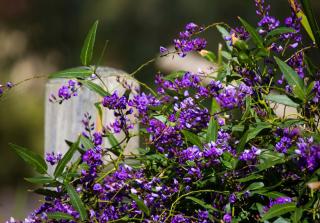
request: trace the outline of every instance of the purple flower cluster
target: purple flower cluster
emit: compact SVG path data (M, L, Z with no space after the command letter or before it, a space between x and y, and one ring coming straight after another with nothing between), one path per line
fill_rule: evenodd
M320 101L320 81L315 81L315 83L313 89L314 94L315 94L312 100L314 103L318 104Z
M261 151L261 149L259 149L254 146L252 146L250 150L248 149L245 150L240 154L239 159L245 161L255 161L258 156L260 155Z
M279 205L293 202L292 198L288 197L277 197L279 198L271 199L270 198L269 205L264 207L263 209L266 213L272 206L276 205Z
M288 150L293 144L297 138L299 136L300 132L298 128L288 129L290 128L281 129L279 128L276 133L277 136L281 138L280 139L276 144L275 147L276 151L280 152L281 153L287 153Z
M46 161L52 165L54 165L60 161L62 157L62 153L57 153L56 155L53 151L52 153L46 153Z
M11 82L7 82L5 85L5 86L1 84L0 85L0 97L2 95L5 89L10 89L15 85Z
M309 138L299 138L297 144L297 148L294 153L298 154L298 156L297 160L299 164L303 169L307 169L309 171L313 171L319 167L320 159L320 145L315 144L312 136Z
M69 80L67 84L63 85L59 88L57 96L59 97L59 99L53 94L50 95L49 101L52 102L57 102L61 104L64 101L69 99L73 96L77 96L78 94L77 92L82 83L78 82L77 82L73 80Z
M194 23L191 23L187 24L184 31L180 32L179 37L180 38L174 39L174 43L176 50L180 53L178 54L182 57L186 56L186 52L187 53L191 51L200 51L206 47L207 43L205 39L197 37L193 38L194 35L201 32L203 28ZM163 48L162 51L164 51Z
M121 96L121 98L118 94L116 90L112 95L106 96L103 98L102 105L107 108L114 111L114 115L117 119L112 123L111 123L109 127L116 133L120 133L122 130L127 134L128 134L128 130L133 128L133 124L129 117L128 116L134 113L132 108L127 109L128 105L128 101L126 97L125 96Z
M248 86L244 84L240 84L240 86L239 87L229 86L225 87L221 93L219 94L217 98L216 98L221 107L230 109L243 105L244 101L245 98L253 93L252 89Z

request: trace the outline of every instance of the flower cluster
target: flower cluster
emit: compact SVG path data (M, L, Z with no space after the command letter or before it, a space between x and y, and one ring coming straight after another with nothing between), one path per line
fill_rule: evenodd
M184 31L180 32L179 37L180 38L174 39L174 43L176 50L180 53L178 54L182 57L186 56L186 52L187 53L191 51L200 51L206 47L207 43L205 39L197 37L193 38L194 35L199 33L204 29L201 27L194 23L191 23L187 24ZM160 51L164 52L163 49Z
M57 102L61 104L64 101L69 99L73 96L77 96L78 94L78 92L77 92L79 88L82 84L73 80L69 80L67 84L61 86L59 89L57 94L58 98L53 94L50 95L49 101L52 102Z
M60 162L53 175L45 174L46 165L40 171L43 188L37 192L45 194L44 203L23 222L93 222L193 223L282 221L289 222L294 218L299 222L317 222L320 218L315 212L319 203L319 194L306 188L307 182L320 181L320 158L319 117L320 82L318 77L308 75L313 70L306 67L303 50L297 50L301 45L300 20L294 13L286 19L284 24L295 32L284 33L279 31L268 34L282 26L279 20L270 15L270 6L263 0L255 0L259 20L257 32L251 36L255 30L247 27L245 22L242 27L227 30L219 26L227 43L226 50L221 50L220 66L215 77L203 72L194 73L186 71L173 73L165 76L160 73L155 78L156 90L149 89L150 93L136 91L124 81L125 94L116 91L106 95L99 103L114 115L114 122L103 124L102 129L95 128L91 115L86 113L82 121L85 129L62 160L70 163ZM204 29L190 22L174 41L177 52L181 57L192 51L199 51L205 47L207 41L193 37ZM130 133L134 126L139 124L140 148L129 154L125 149L128 143L135 135ZM70 80L67 85L60 88L58 96L62 100L66 100L76 93L78 83ZM290 119L284 114L278 117L275 104L298 107L295 118ZM62 158L60 154L49 153L45 160L53 166ZM161 46L160 52L166 55L169 51ZM286 55L288 46L295 53ZM119 142L116 137L120 132L123 139ZM291 5L292 13L300 9ZM36 162L38 169L44 162ZM73 151L76 155L73 160L70 155ZM279 88L284 83L285 89ZM9 222L17 222L12 218Z

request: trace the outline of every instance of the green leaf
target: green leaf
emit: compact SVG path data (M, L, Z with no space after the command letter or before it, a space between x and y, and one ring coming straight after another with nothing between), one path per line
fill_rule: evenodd
M190 200L198 204L207 210L211 212L216 211L221 212L221 211L213 207L212 205L208 204L201 200L197 198L189 196L187 196L186 199Z
M121 154L121 150L122 150L120 145L118 141L113 134L109 134L108 136L107 134L107 138L112 148L109 150L112 152L116 155L119 156Z
M304 11L299 10L301 11L299 11L296 13L297 17L301 19L301 23L304 28L312 41L315 42L315 38L314 36L308 20L306 16L303 12Z
M269 32L266 36L266 38L269 38L275 36L284 34L289 33L295 33L296 31L295 29L287 27L279 27Z
M237 149L241 151L244 147L246 143L252 139L254 139L262 130L266 129L271 128L271 125L268 123L260 122L262 123L258 123L255 127L253 126L250 127L245 133L241 139L240 142Z
M203 50L201 52L200 50L200 55L207 60L213 63L215 63L216 59L216 55L211 51Z
M230 37L230 33L222 26L218 25L216 26L218 31L222 34L223 39L227 38L225 37ZM233 49L232 48L228 42L226 45L229 50Z
M47 173L47 165L43 158L38 154L35 153L23 147L10 143L9 145L23 160L29 164L36 170L41 174L43 174Z
M139 197L135 194L130 194L129 196L135 201L140 210L144 212L147 216L150 216L150 212L149 208L145 205L143 201L139 199Z
M83 221L87 220L88 217L87 214L85 207L78 194L74 188L71 185L67 184L65 186L68 194L70 198L70 201L73 207L78 211L80 215L80 219Z
M99 85L91 81L81 81L82 84L90 90L98 94L103 97L108 96L106 95L111 95Z
M202 146L202 144L198 136L193 133L186 130L181 130L181 131L186 139L188 141L192 143L192 144L197 146L201 148Z
M99 20L95 21L88 33L84 42L81 52L81 56L80 56L82 64L86 66L90 64L92 59L94 45L95 43L96 34L99 21L97 21Z
M208 142L212 141L215 142L217 138L217 135L219 126L217 122L214 117L211 117L210 120L209 125L207 130L206 141Z
M92 141L86 137L82 135L80 137L80 143L84 148L86 150L93 148L94 148L94 145Z
M242 183L247 182L253 180L262 179L263 177L262 175L256 174L252 174L248 176L243 178L237 179L237 181Z
M293 211L296 209L296 205L293 201L292 203L280 204L275 205L270 208L267 213L264 214L262 218L262 221L265 221L270 219L276 217L280 216Z
M293 89L294 93L296 94L299 99L304 100L305 96L305 86L302 79L299 76L293 68L292 68L284 62L279 59L280 58L274 57L276 62L278 65L285 78L289 84Z
M271 93L273 94L266 95L265 98L267 100L277 103L285 105L291 107L295 107L295 108L299 107L299 104L298 104L293 101L286 95L275 94Z
M264 48L263 41L263 40L256 30L251 25L241 18L239 17L240 22L241 22L244 27L249 33L252 40L259 48Z
M276 165L279 164L286 162L286 161L283 156L279 153L274 152L270 151L266 151L266 152L261 153L259 157L260 157L260 163L258 166L259 171L261 171L267 169Z
M253 191L264 187L264 183L262 182L255 182L251 184L244 190L247 191Z
M89 77L93 74L93 72L90 68L86 67L75 67L77 68L72 68L56 72L50 74L48 78L52 79L57 78L74 79L76 78L85 79Z
M304 12L307 18L307 20L310 26L312 33L314 37L314 39L318 47L320 46L320 30L318 25L317 22L316 18L314 14L313 9L311 5L309 0L302 0L300 1Z
M55 180L53 178L44 176L36 176L38 177L26 178L25 179L25 180L31 183L36 184L47 184L55 182Z
M61 173L62 175L64 169L73 156L74 154L77 150L79 146L79 142L80 140L78 138L77 142L73 143L70 147L69 149L63 157L58 163L56 167L54 172L54 176L57 177L61 176Z
M302 216L303 212L303 209L301 208L296 208L296 209L292 215L291 214L291 219L293 223L297 223L301 222L300 220Z
M54 197L57 198L62 196L63 195L59 192L48 189L40 188L33 190L34 193L46 196Z
M172 81L176 79L177 78L179 78L183 76L186 72L187 71L176 71L174 72L173 72L169 74L164 77L165 80L170 80Z
M63 220L72 220L74 219L73 216L70 215L66 213L62 212L52 212L50 213L51 212L47 213L46 214L48 218L49 219L58 220L56 221Z

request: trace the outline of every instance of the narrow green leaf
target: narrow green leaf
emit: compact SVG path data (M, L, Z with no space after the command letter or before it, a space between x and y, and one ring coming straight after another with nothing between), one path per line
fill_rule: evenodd
M280 216L293 211L296 209L296 205L293 201L292 203L281 204L272 206L268 211L268 212L263 215L262 220L263 221L269 220L269 219Z
M303 209L301 208L296 208L295 212L291 215L291 219L293 223L297 223L301 222L300 220L301 218L303 213Z
M78 138L77 142L73 143L70 147L69 149L63 157L58 163L56 167L54 172L54 176L57 177L61 176L61 173L62 175L64 169L73 156L76 151L77 151L79 144L79 140Z
M194 145L195 145L201 148L202 144L198 136L193 133L186 130L181 130L181 131L186 139Z
M109 134L108 136L107 134L107 138L112 148L109 150L112 152L116 155L119 156L121 154L121 150L122 150L120 145L118 141L113 134Z
M136 194L130 194L129 196L135 201L140 210L144 212L147 216L150 216L150 212L149 208L145 205L143 201L140 199L139 198Z
M259 171L261 171L272 167L278 164L280 164L286 162L286 161L282 155L278 153L270 151L266 151L266 152L261 153L259 157L260 158L260 162L258 166Z
M253 180L262 179L263 177L262 175L256 174L252 174L248 176L243 178L238 179L237 181L242 183L247 182Z
M262 123L258 123L255 127L253 126L250 127L245 133L242 137L240 141L238 146L238 150L241 151L244 147L246 143L252 139L254 139L262 130L266 129L271 128L271 125L268 123L260 122Z
M318 25L317 22L314 12L309 0L301 0L301 4L304 12L306 16L314 37L315 39L315 41L318 47L320 46L320 30Z
M301 23L304 28L312 41L315 42L315 38L314 36L308 20L306 16L303 12L304 11L299 10L301 11L299 11L296 13L297 17L301 19Z
M255 182L251 184L246 188L245 192L246 191L253 191L264 187L264 183L262 182Z
M45 176L36 176L38 177L26 178L25 179L25 180L31 183L36 184L47 184L55 182L55 180L53 178Z
M90 65L92 58L94 45L95 43L96 34L99 21L95 21L88 33L85 40L82 48L80 57L81 59L82 64L86 66L89 65Z
M266 94L265 99L276 103L285 105L291 107L295 107L295 108L299 107L299 104L296 103L290 99L287 95L283 95L277 94L272 93L272 94L267 95Z
M226 37L230 37L230 33L222 26L218 25L217 26L216 25L217 29L221 34L224 40L225 40ZM229 43L226 43L227 48L230 50L232 50L232 45L231 47Z
M274 57L276 62L278 65L285 78L289 84L293 89L294 93L298 96L299 99L304 100L305 96L305 86L302 79L299 76L293 68L292 68L284 62L279 59L280 58Z
M200 50L200 55L204 58L210 62L215 63L217 58L215 54L211 51L206 50L202 50L201 52Z
M169 74L164 77L165 80L170 80L172 81L176 79L177 78L179 78L183 76L186 72L187 71L176 71L174 72L173 72Z
M68 194L70 198L70 201L73 207L78 211L80 215L80 219L83 221L87 220L88 217L87 214L85 207L78 194L74 188L71 185L67 184L65 186Z
M269 32L266 36L266 38L268 38L284 34L288 33L292 33L296 32L296 30L292 28L286 27L279 27Z
M217 138L218 129L219 127L218 123L213 116L212 118L211 116L209 124L207 131L206 140L208 142L212 141L215 142Z
M58 220L56 221L63 220L72 220L74 219L73 216L70 215L66 213L62 212L52 212L50 213L51 212L47 213L46 214L48 218L49 219Z
M98 94L103 97L108 96L106 95L111 95L108 92L99 85L91 81L81 81L81 82L85 87L94 92Z
M40 188L33 190L34 193L46 196L54 197L57 198L62 196L62 193L48 189Z
M35 153L23 147L10 143L9 145L23 160L29 164L36 170L41 174L43 174L47 173L47 165L43 158L38 154Z
M264 48L263 41L263 40L256 30L248 23L243 19L239 17L240 22L241 22L244 27L249 33L252 40L259 48Z
M89 77L93 74L93 71L88 67L75 67L77 68L72 68L56 72L50 74L48 78L52 79L57 78L74 79L76 78L85 79Z
M84 148L84 150L88 150L89 149L94 148L94 145L92 141L86 137L82 135L80 137L80 143Z
M213 207L212 205L208 204L201 200L197 198L189 196L187 196L186 199L190 200L198 204L207 210L211 212L216 211L221 212L221 211Z

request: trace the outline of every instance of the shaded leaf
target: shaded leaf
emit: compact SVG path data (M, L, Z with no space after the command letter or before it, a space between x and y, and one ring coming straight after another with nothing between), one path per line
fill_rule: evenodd
M43 174L47 173L47 165L45 161L40 155L33 152L32 151L20 146L10 143L9 145L23 160L29 164L36 170L41 174Z
M246 191L251 191L259 189L264 187L264 183L262 182L255 182L251 184L246 188L245 192Z
M258 123L255 127L253 126L250 127L245 133L241 139L239 144L238 146L238 150L242 150L247 142L256 137L262 130L266 129L271 128L271 125L268 123L260 122L262 123Z
M80 137L80 143L84 148L86 150L93 148L94 148L94 145L92 141L86 137L82 135Z
M286 95L275 94L271 93L273 94L266 95L265 98L267 100L277 103L285 105L291 107L295 107L295 108L299 107L299 104L298 104L293 101Z
M93 74L93 72L90 68L86 67L78 67L76 68L72 68L56 72L50 74L48 78L52 79L55 78L59 78L74 79L78 78L83 79L85 79L89 77Z
M198 204L207 210L211 212L216 211L221 212L221 211L213 207L212 205L208 204L201 200L197 198L189 196L187 196L186 199L191 200L196 203Z
M140 200L138 196L135 194L130 194L129 196L135 201L140 210L144 212L147 216L150 216L150 211L149 209L142 200Z
M215 142L217 138L218 130L219 126L217 121L216 121L214 117L211 117L210 120L209 125L207 130L206 141L208 142L212 141Z
M192 143L192 144L197 146L201 148L202 144L198 136L195 134L186 130L181 130L181 131L186 139L188 141Z
M119 156L121 153L122 148L121 147L118 141L113 134L109 134L108 136L107 134L107 138L112 148L110 149L108 149L116 155Z
M261 37L255 29L254 27L253 27L243 19L239 17L240 22L241 22L244 27L249 33L252 40L259 48L263 48L264 47L263 43L263 39Z
M270 208L267 213L264 214L262 218L262 221L265 221L270 219L276 217L280 216L293 211L296 209L296 205L293 201L292 203L280 204L275 205Z
M294 69L292 68L284 62L279 59L280 58L274 57L276 62L278 65L285 78L289 84L293 89L294 93L298 96L299 99L303 100L305 97L305 87L303 81Z
M91 81L81 81L82 84L90 90L98 94L102 97L104 97L111 94L108 93L108 92L99 85Z
M95 43L96 34L99 21L97 21L99 20L95 21L88 33L86 37L82 48L80 57L81 59L82 64L86 66L90 64L92 59L94 45Z
M266 36L266 38L269 38L275 36L284 34L289 33L295 33L296 31L295 29L287 27L279 27L269 32Z
M85 207L78 194L74 188L71 185L67 184L65 186L68 194L70 198L70 201L73 207L79 212L80 216L80 218L82 221L87 220L88 217L87 214Z
M26 178L25 179L25 180L31 183L36 184L47 184L55 182L55 180L53 178L45 176L36 176L38 177Z
M58 163L56 167L54 172L54 176L57 177L61 176L61 173L62 175L64 169L68 163L72 158L74 154L77 150L79 145L79 140L78 138L77 142L73 143L70 147L69 149L63 157Z
M247 182L253 180L255 180L263 178L263 176L258 174L252 174L248 176L243 178L237 179L237 181L242 183Z
M48 212L50 213L46 213L46 214L48 218L48 219L59 220L57 221L62 220L73 220L73 216L70 215L66 213L62 212Z

